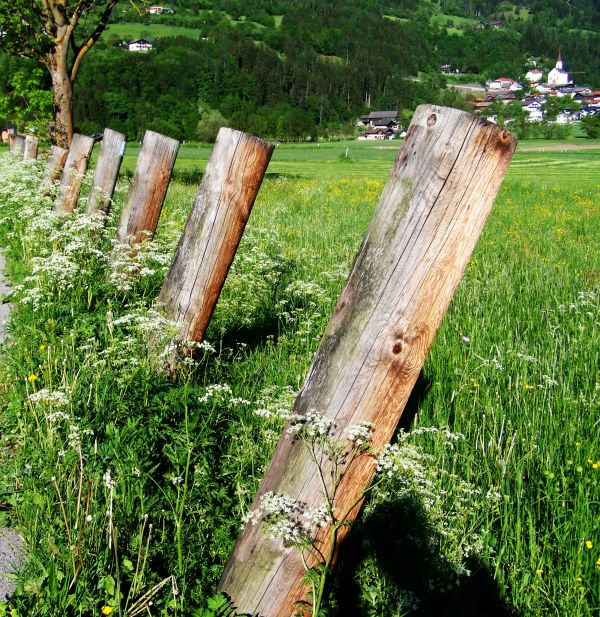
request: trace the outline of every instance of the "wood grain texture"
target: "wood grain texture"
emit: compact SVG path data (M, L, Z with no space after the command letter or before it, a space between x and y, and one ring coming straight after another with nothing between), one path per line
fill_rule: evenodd
M117 231L117 239L121 242L138 242L148 236L152 237L156 229L168 187L179 146L179 141L151 131L146 131Z
M94 143L93 137L75 134L65 163L60 188L55 207L55 211L66 212L71 212L75 209L84 176L87 170Z
M374 423L372 446L377 452L390 441L429 350L494 201L515 148L515 141L507 132L468 113L446 108L420 105L415 114L346 285L327 328L314 361L294 405L294 413L305 414L310 408L336 419L340 430L361 421ZM307 597L302 581L303 568L296 550L267 539L259 526L247 526L240 535L218 587L231 596L239 611L269 617L294 615L293 602ZM312 507L321 505L323 499L315 467L308 457L304 446L291 438L284 430L253 505L258 506L260 496L268 491L284 493ZM335 512L350 511L349 520L357 515L364 489L370 484L376 467L372 457L361 456L344 472L336 491ZM317 542L323 553L327 550L328 534L320 533ZM340 529L340 542L348 531L347 527Z
M39 139L33 135L28 135L25 137L24 154L24 158L34 160L38 159Z
M68 156L68 151L60 146L52 145L48 158L45 177L43 181L41 190L43 195L48 195L54 182L55 182L60 178Z
M86 212L90 214L98 210L108 214L112 202L112 198L116 184L125 149L126 141L125 135L107 128L104 133L87 204Z
M163 284L157 303L168 317L181 326L181 339L196 341L202 340L234 257L273 151L271 143L241 132L222 127L218 136L169 272Z

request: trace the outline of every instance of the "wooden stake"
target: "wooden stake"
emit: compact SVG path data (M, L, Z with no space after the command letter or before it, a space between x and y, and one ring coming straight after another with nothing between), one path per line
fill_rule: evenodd
M21 134L14 130L14 132L9 133L9 151L15 155L23 155L25 147L25 136Z
M25 139L24 152L24 157L27 159L37 160L38 155L39 139L32 135L27 135Z
M42 183L42 195L48 195L54 182L60 178L68 155L68 151L59 146L53 145L51 148L47 163L46 174L43 182Z
M223 127L218 136L169 272L163 284L158 301L167 316L180 325L182 340L201 341L204 335L237 249L273 150L273 144L244 133Z
M294 414L304 414L311 409L336 420L340 431L361 421L373 423L372 448L378 452L390 441L438 329L500 187L515 147L515 141L507 131L460 110L421 105L416 111L405 142L397 158L352 271L324 335L321 345L294 406ZM307 589L303 581L304 570L297 549L269 539L259 526L247 526L240 535L218 587L231 596L239 612L271 617L295 615L294 602L307 599ZM312 508L323 504L324 499L318 471L303 445L284 431L253 505L268 491L285 494ZM335 488L334 510L337 515L348 511L347 521L355 518L375 471L375 460L364 454L347 467L334 488L325 473L329 493ZM331 547L328 528L320 531L315 544L324 556ZM335 550L350 528L340 527Z
M112 201L114 191L126 144L125 135L107 128L104 132L100 151L88 200L86 212L90 214L98 209L108 215Z
M88 166L95 139L91 137L79 134L75 134L73 138L64 168L60 189L55 208L56 211L67 212L72 212L76 206L83 179Z
M117 231L117 238L121 243L129 240L133 243L139 242L148 236L152 237L155 233L179 147L179 141L151 131L146 131L136 166Z

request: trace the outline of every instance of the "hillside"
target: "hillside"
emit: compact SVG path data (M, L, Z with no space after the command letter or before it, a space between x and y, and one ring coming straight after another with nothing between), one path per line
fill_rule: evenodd
M222 123L270 138L295 140L352 135L355 116L370 108L403 110L405 118L421 101L468 107L469 101L446 86L440 67L447 64L457 68L465 81L480 82L502 74L519 80L526 73L526 59L534 56L544 69L552 64L559 49L578 82L600 86L600 12L597 0L504 2L448 0L438 1L376 0L254 0L250 5L240 0L174 0L163 5L173 11L161 16L142 13L123 0L115 9L109 29L84 62L76 87L75 115L79 131L93 133L108 125L127 133L129 139L139 139L147 127L187 140L210 140ZM11 93L10 75L15 69L15 61L0 57L0 92ZM122 43L137 38L149 39L154 48L148 53L128 52ZM31 64L16 62L30 71Z

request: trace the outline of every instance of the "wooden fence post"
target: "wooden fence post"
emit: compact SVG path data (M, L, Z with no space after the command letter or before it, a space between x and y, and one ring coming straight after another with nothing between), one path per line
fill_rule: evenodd
M38 156L39 139L32 135L28 135L25 137L24 152L24 158L28 159L37 160Z
M10 152L16 155L23 155L25 147L25 136L21 134L15 129L11 129L9 133L9 152Z
M74 133L71 145L65 164L60 189L55 208L56 211L65 212L72 212L76 206L83 179L88 166L94 143L94 139L92 137Z
M124 152L126 143L125 135L107 128L104 132L100 151L96 165L92 184L88 200L86 212L90 214L97 210L108 214Z
M180 325L182 340L202 341L204 335L234 257L273 151L272 144L256 137L227 128L221 128L219 133L170 269L164 282L157 302L168 317Z
M151 131L146 131L117 231L117 239L121 242L126 242L129 238L133 243L139 242L146 237L152 237L156 229L168 187L179 146L179 141Z
M454 109L425 105L417 108L404 144L392 168L391 173L351 273L326 330L318 352L293 408L297 415L313 410L335 420L340 431L361 421L373 423L371 446L377 453L390 441L443 317L466 266L503 179L516 143L508 132L473 115ZM244 528L232 553L218 587L231 596L238 611L264 617L289 617L297 612L292 603L308 598L303 579L304 569L297 549L268 539L259 525ZM268 491L285 494L311 508L323 505L323 487L306 447L284 430L253 505ZM324 473L329 492L335 488L334 512L348 512L347 520L354 520L377 467L373 456L359 456L345 469L335 487ZM320 529L315 546L325 555L331 546L328 529ZM350 528L339 528L336 548Z
M52 187L53 183L59 179L65 165L68 154L69 151L59 146L53 145L51 148L47 163L46 174L42 184L42 195L48 195Z
M11 128L7 131L9 132L9 142L8 140L9 147L9 151L10 153L14 153L16 142L16 137L17 133L16 129Z

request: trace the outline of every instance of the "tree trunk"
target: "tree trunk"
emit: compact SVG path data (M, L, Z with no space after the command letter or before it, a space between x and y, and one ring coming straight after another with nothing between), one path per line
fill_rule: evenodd
M55 116L54 141L57 145L68 150L72 141L74 130L73 112L72 105L73 90L72 83L69 77L67 61L67 51L68 39L67 42L57 46L48 56L48 69L51 77L54 99Z

